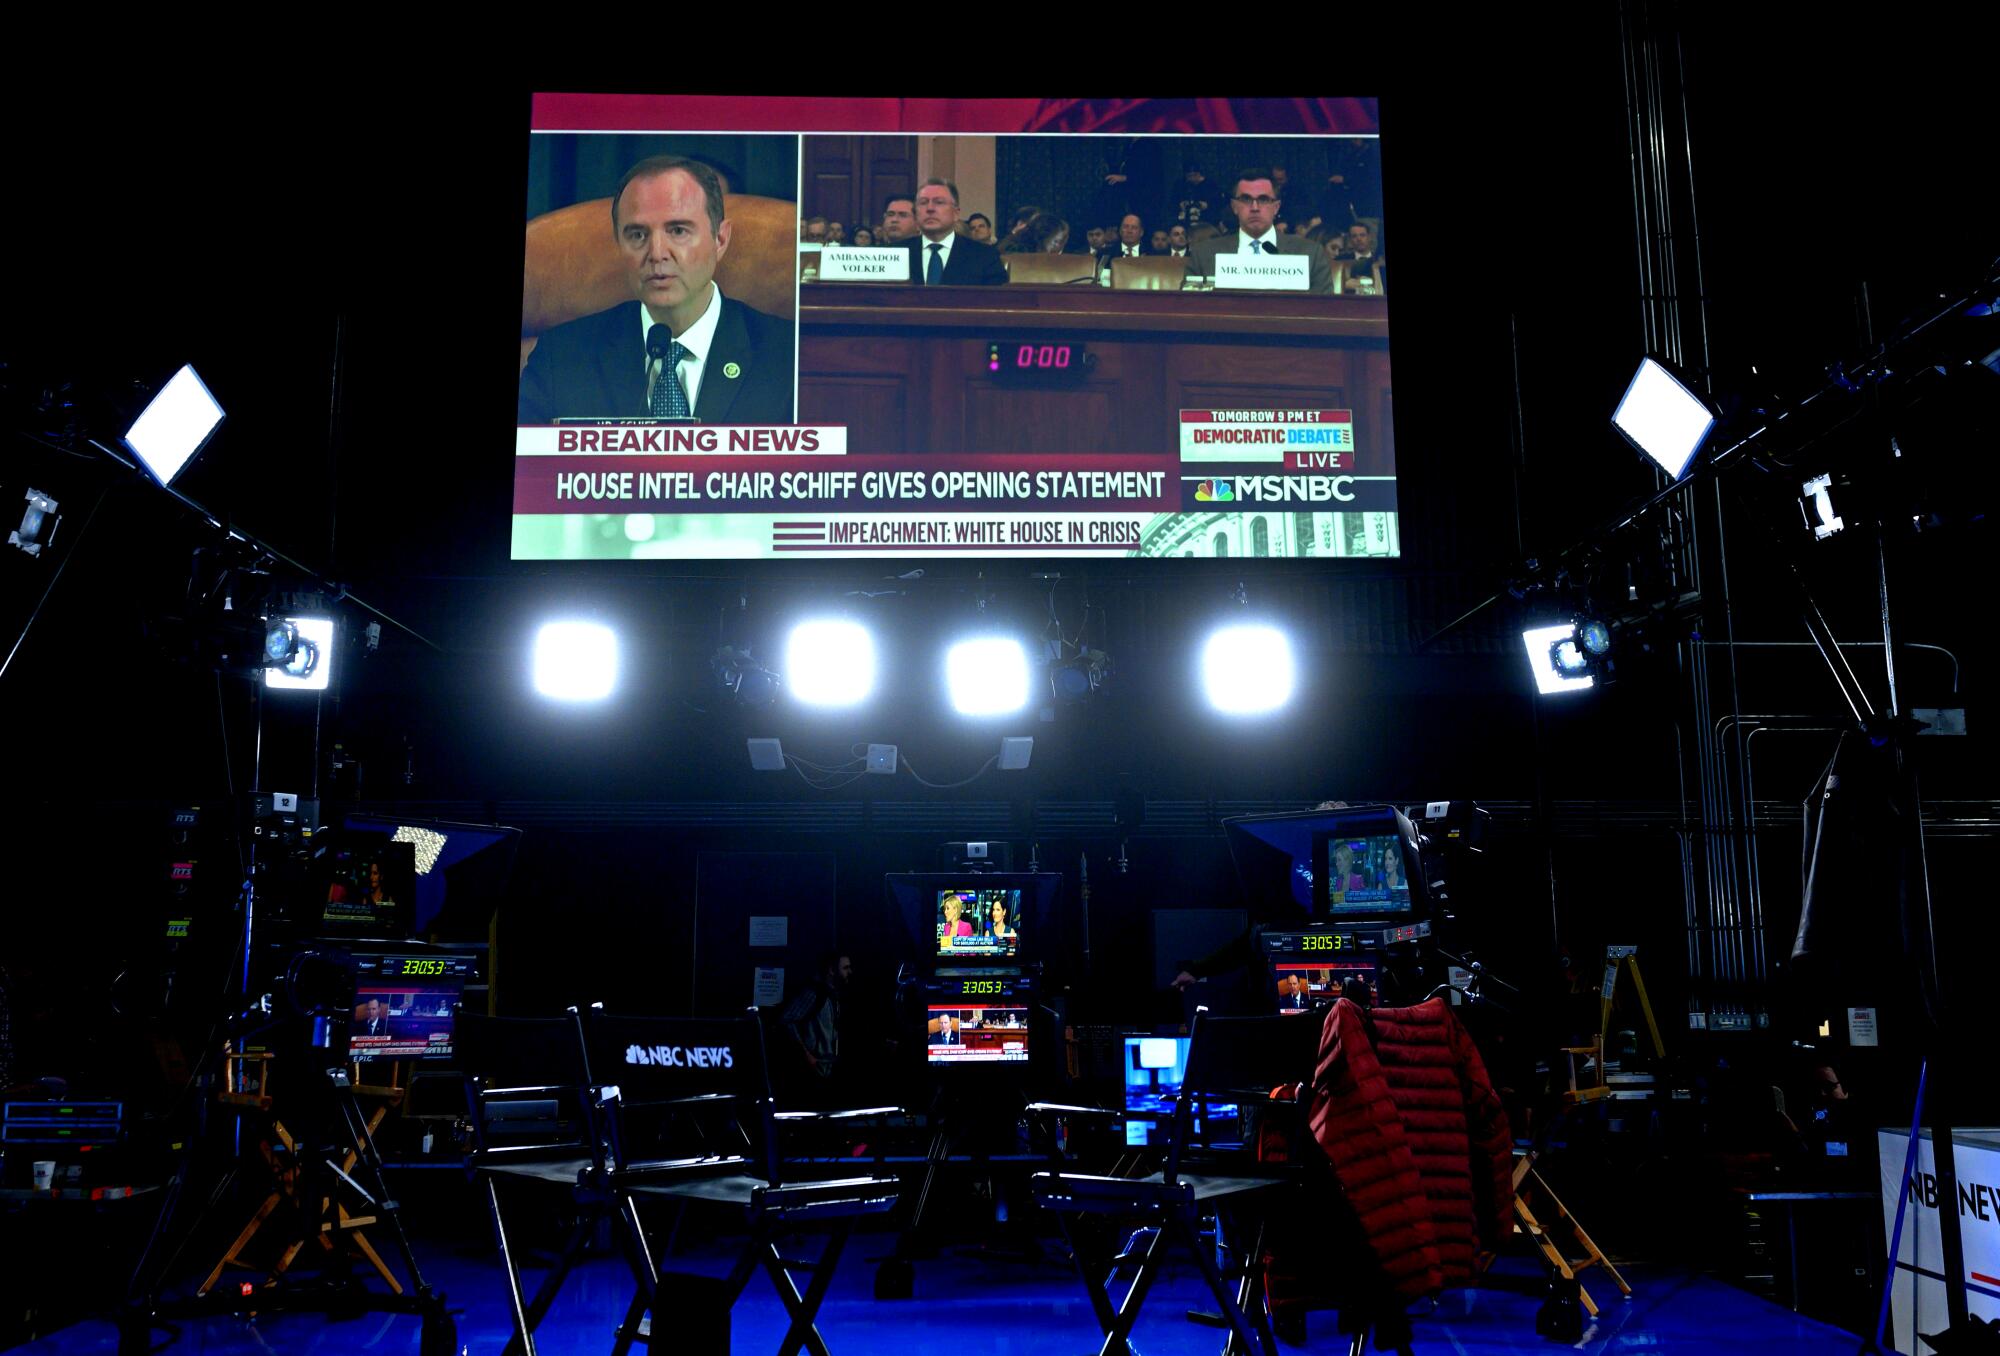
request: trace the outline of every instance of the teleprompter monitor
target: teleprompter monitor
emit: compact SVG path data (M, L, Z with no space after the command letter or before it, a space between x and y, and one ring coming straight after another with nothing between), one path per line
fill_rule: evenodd
M1390 806L1348 813L1340 821L1315 832L1314 842L1316 915L1333 920L1361 918L1399 920L1412 917L1411 866L1422 872L1414 830L1408 820Z
M1062 877L1059 873L949 873L892 874L884 878L895 916L903 931L905 955L934 967L967 964L1013 965L1058 960L1061 948L1053 939Z
M1333 809L1239 817L1223 821L1226 835L1247 905L1260 923L1290 926L1316 920L1355 921L1367 917L1387 922L1428 919L1430 911L1414 826L1391 804L1364 804Z
M415 845L363 835L352 835L343 830L320 833L312 842L312 877L317 900L319 931L328 936L348 935L381 938L404 938L414 934L416 880Z
M414 886L414 906L407 935L475 940L486 938L488 920L506 887L519 837L519 829L495 825L350 813L341 818L341 828L356 850L364 851L390 844L406 844L411 849Z
M937 891L936 956L942 959L1013 959L1021 947L1022 891L1018 888L991 888L951 887Z

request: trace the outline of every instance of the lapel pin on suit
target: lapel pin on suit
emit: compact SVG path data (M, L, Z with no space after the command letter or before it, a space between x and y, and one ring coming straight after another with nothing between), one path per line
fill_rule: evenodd
M725 377L729 379L735 379L741 376L742 368L738 363L732 361L725 364L722 370Z

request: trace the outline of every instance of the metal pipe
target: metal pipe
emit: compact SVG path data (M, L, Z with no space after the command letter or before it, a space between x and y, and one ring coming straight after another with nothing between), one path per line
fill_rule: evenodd
M1723 932L1727 928L1729 887L1722 855L1722 841L1727 835L1714 830L1728 827L1727 809L1721 802L1716 761L1710 748L1697 746L1706 885L1705 938L1710 978L1723 983L1730 978ZM1707 724L1710 710L1708 668L1704 651L1695 650L1693 690L1697 720Z
M1714 497L1718 563L1720 570L1720 602L1724 624L1729 703L1732 714L1740 714L1740 685L1736 666L1732 608L1720 481L1712 483ZM1743 899L1737 903L1735 922L1739 928L1734 941L1739 979L1748 978L1743 928L1755 918L1746 918L1746 908L1751 904L1746 890ZM1734 837L1727 844L1732 890L1737 883L1738 862ZM1737 728L1737 754L1739 778L1744 760L1739 720ZM1746 814L1748 809L1748 792L1744 790Z
M1767 926L1761 892L1761 866L1755 826L1754 780L1751 775L1749 743L1761 729L1842 729L1847 727L1799 726L1790 722L1820 719L1806 714L1783 714L1733 713L1717 719L1710 736L1721 759L1724 733L1734 734L1740 760L1738 774L1743 790L1743 822L1745 882L1744 901L1746 907L1741 939L1746 954L1745 978L1761 984L1769 978L1765 930ZM1755 722L1755 728L1744 731Z
M1897 647L1907 652L1911 650L1930 650L1944 655L1951 660L1952 668L1951 694L1958 695L1960 682L1960 661L1954 652L1943 646L1927 643L1903 641ZM1819 648L1814 641L1737 641L1733 642L1737 648ZM1873 648L1882 646L1884 642L1878 641L1862 642L1840 641L1834 643L1841 648ZM1727 642L1713 641L1695 642L1709 647L1722 646Z
M1687 818L1685 763L1685 742L1680 721L1676 719L1672 724L1676 746L1675 759L1679 790L1678 802L1679 816L1678 838L1683 887L1683 905L1690 984L1701 977L1698 949L1698 899L1692 862L1692 840Z
M1878 526L1875 536L1878 571L1878 592L1883 639L1885 671L1887 687L1887 714L1892 720L1900 715L1895 664L1895 647L1893 638L1884 535Z
M1754 936L1757 978L1761 981L1766 977L1768 968L1761 896L1761 872L1758 862L1759 845L1756 834L1754 815L1754 781L1752 761L1755 735L1769 732L1792 733L1845 733L1847 726L1769 726L1761 725L1749 732L1743 743L1745 761L1744 782L1750 798L1746 804L1746 851L1750 859L1752 878L1751 889L1757 902L1758 929Z
M1698 323L1700 348L1703 355L1703 382L1705 391L1713 397L1712 378L1709 374L1707 357L1709 352L1704 271L1702 265L1697 194L1694 190L1694 143L1689 122L1685 54L1680 32L1674 34L1677 75L1679 79L1679 109L1681 117L1682 150L1686 160L1688 189L1689 245L1695 272L1695 317Z

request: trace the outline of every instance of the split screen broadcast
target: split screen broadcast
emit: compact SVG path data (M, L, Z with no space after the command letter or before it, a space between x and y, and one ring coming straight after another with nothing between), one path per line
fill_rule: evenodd
M470 961L463 956L359 952L353 957L356 967L355 1001L349 1025L349 1056L357 1060L437 1058L452 1054L456 1011L471 973Z
M1020 950L1021 894L1020 889L960 889L939 892L937 921L937 957L947 959L972 960L982 958L1012 959Z
M928 1008L927 1033L927 1061L932 1064L993 1063L1026 1063L1029 1058L1029 1013L1026 1006L932 1005Z
M1399 552L1388 350L1386 249L1378 142L1372 128L1281 135L1044 133L729 131L730 100L701 100L701 119L671 98L538 99L530 152L512 544L515 559L1007 556L1227 557L1392 556Z
M1351 915L1395 917L1406 916L1411 912L1410 892L1401 842L1394 833L1361 835L1341 834L1329 836L1325 848L1325 862L1328 915L1335 918Z

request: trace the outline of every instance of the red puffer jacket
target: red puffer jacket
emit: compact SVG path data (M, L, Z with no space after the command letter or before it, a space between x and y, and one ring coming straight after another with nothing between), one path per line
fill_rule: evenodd
M1366 1010L1343 998L1327 1014L1319 1047L1310 1124L1389 1279L1401 1295L1422 1295L1472 1278L1477 1249L1495 1247L1512 1208L1512 1144L1504 1113L1470 1036L1441 998L1408 1008Z

